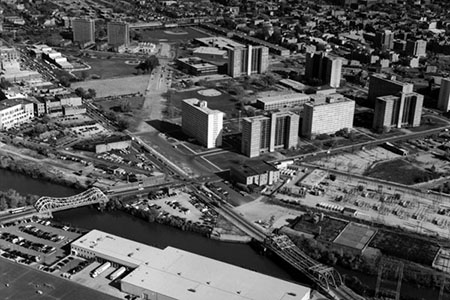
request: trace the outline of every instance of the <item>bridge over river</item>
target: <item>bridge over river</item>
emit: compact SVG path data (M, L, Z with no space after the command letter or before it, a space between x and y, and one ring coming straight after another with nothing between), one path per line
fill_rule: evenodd
M57 198L53 197L42 197L34 204L34 208L36 209L38 213L52 213L58 211L89 205L94 204L105 203L109 201L109 199L99 188L93 187L79 194L68 197Z

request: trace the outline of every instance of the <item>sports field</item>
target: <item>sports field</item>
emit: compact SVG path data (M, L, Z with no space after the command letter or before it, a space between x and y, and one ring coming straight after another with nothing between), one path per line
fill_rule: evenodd
M88 288L58 277L40 271L34 270L28 267L0 258L0 299L19 300L47 299L58 300L86 300L90 299L101 300L109 300L120 299L115 297L101 293L95 290ZM39 290L43 294L38 294Z
M126 62L130 60L129 58L122 58L112 57L108 59L107 57L86 57L82 60L92 68L85 71L78 71L72 72L76 75L81 77L84 72L88 77L85 79L89 79L90 76L97 75L100 79L104 79L116 77L121 77L134 75L138 73L136 69L135 70L136 65L130 64Z

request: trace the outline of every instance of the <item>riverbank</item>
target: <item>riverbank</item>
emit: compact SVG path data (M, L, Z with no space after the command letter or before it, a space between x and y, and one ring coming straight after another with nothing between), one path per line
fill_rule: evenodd
M48 159L35 153L17 155L4 147L0 148L0 168L23 174L35 179L45 180L49 182L66 186L77 189L86 189L91 183L89 178L74 175L72 169L64 168L60 166L53 165L48 163Z

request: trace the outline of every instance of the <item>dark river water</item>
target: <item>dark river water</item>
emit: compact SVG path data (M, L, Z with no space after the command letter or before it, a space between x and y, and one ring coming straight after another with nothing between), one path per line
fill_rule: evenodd
M85 207L54 213L55 220L71 224L77 227L88 229L97 229L160 248L171 246L259 272L276 277L302 283L299 278L295 278L288 272L271 259L261 255L249 245L243 244L228 243L212 240L195 233L182 231L168 226L155 223L150 223L119 211L109 212L102 212L90 207ZM72 195L81 191L40 180L34 179L24 175L0 169L0 190L14 189L23 194L33 194L41 196L48 196L59 197ZM402 283L402 295L427 300L438 300L438 291L420 288ZM375 277L353 272L339 268L340 273L346 276L355 276L374 289L376 282Z

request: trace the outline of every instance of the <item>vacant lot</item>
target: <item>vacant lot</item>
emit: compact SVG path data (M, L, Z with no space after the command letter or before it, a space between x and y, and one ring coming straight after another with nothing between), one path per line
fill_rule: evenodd
M116 77L121 77L133 75L137 74L137 70L135 69L135 65L130 65L125 62L130 59L124 58L117 58L113 57L108 59L107 57L98 57L100 58L92 57L87 57L82 60L92 68L85 71L78 71L73 73L79 77L87 74L87 79L94 75L99 76L99 78L104 79Z
M151 30L150 29L144 30L136 30L141 37L142 41L151 42L165 41L170 42L183 42L198 38L206 37L210 35L208 35L189 27L186 28L177 28L171 29Z
M4 259L0 259L0 291L1 299L20 300L46 299L63 300L70 300L89 299L104 300L119 299L108 295L104 294L92 289L84 287L64 279L11 262ZM38 294L38 290L42 292L42 296Z
M336 239L336 238L348 224L348 222L328 217L324 217L323 220L319 221L316 223L312 220L310 216L306 215L302 215L295 220L291 226L294 230L303 232L319 236L319 239L331 242Z
M125 95L139 93L143 94L147 87L149 79L149 75L141 75L137 76L133 76L118 78L108 79L92 80L72 83L71 87L74 89L81 87L86 90L89 89L94 89L98 98L113 96Z
M367 171L364 175L371 177L399 183L407 185L411 185L416 183L425 182L440 177L435 173L421 169L402 159L398 159L396 160L388 161L377 164Z
M434 258L440 249L440 246L430 241L413 237L403 234L399 234L382 230L378 231L378 232L368 246L379 249L383 254L408 260L429 266L431 266Z

